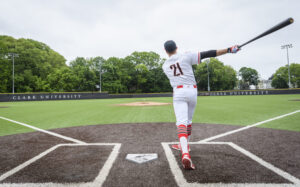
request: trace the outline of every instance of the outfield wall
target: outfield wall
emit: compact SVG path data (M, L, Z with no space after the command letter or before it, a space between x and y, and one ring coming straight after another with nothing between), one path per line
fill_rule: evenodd
M152 94L113 94L94 92L90 92L92 93L33 93L13 94L0 94L0 102L24 101L34 101L55 100L71 100L90 99L99 99L120 98L132 98L153 97L171 97L173 93Z
M159 97L172 97L172 93L162 93L154 94L156 93L148 94L112 94L95 92L79 93L73 93L34 93L12 94L0 94L0 102L24 101L33 101L56 100L69 100L92 99L100 99L121 98L136 98ZM256 90L224 91L202 92L198 92L198 96L223 96L246 95L265 95L288 94L300 94L300 89L283 89L279 90Z
M106 97L109 95L106 93L94 93L90 92L92 93L34 93L14 94L0 94L0 102L11 101L35 101L54 100L69 100L88 99L101 99Z
M271 90L240 90L226 91L222 91L204 92L199 92L198 95L201 96L225 96L242 95L269 95L286 94L300 94L300 89L275 89Z

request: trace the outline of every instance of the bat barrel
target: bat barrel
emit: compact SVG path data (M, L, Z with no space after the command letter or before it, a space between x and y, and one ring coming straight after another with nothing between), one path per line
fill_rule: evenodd
M263 33L252 39L246 42L241 45L239 45L240 48L260 38L265 36L278 30L282 28L287 26L288 25L292 24L294 21L294 19L290 17L290 18L287 19L281 22L273 27L269 29Z

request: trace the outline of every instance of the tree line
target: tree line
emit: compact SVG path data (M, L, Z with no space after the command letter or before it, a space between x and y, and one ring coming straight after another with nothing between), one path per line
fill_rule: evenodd
M281 67L278 69L276 71L269 79L269 80L273 80L272 81L271 85L275 88L287 88L289 87L288 82L288 65ZM299 88L300 86L300 64L299 64L294 63L290 64L290 78L291 86L295 88Z
M11 53L15 53L19 55L15 59L15 90L17 93L26 92L70 92L99 91L100 77L101 73L101 86L102 90L110 93L146 93L169 92L173 91L162 69L162 65L166 59L161 58L160 55L154 52L135 52L123 58L111 57L107 59L100 56L88 58L78 57L71 61L68 66L64 57L45 44L31 39L16 39L12 37L2 35L0 38L0 93L10 93L12 89L12 64ZM252 84L257 85L258 81L258 74L256 70L249 68L243 66L238 73L230 66L226 65L215 57L209 60L205 60L199 65L193 67L199 91L200 90L207 90L208 84L208 73L211 90L233 90L237 85L241 85L245 89ZM295 64L293 67L293 84L299 87L299 64ZM285 86L282 82L286 80L286 75L285 70L280 70L280 77L277 71L274 75L274 80ZM238 80L237 75L241 75L242 79Z

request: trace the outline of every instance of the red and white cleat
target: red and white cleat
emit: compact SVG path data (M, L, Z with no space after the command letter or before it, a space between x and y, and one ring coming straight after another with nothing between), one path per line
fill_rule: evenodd
M182 160L183 168L187 170L195 170L195 168L194 164L193 164L190 156L189 153L184 153L182 156Z
M172 149L179 150L180 152L181 148L180 144L175 144L170 147L174 148Z
M181 148L180 144L175 144L170 147L174 148L172 149L179 150L180 152ZM189 153L191 150L189 144L188 147Z

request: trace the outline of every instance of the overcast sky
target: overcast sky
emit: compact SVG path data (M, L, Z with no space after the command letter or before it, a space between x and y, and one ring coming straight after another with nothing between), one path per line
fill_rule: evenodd
M262 78L267 79L278 68L287 63L286 51L281 50L281 45L292 43L293 47L290 51L290 61L300 63L300 0L294 0L161 0L42 0L0 0L0 35L8 35L18 38L29 38L43 42L64 56L68 62L79 56L84 57L102 56L106 58L113 56L124 57L135 51L152 51L159 53L162 57L167 58L163 48L164 41L171 39L175 40L180 51L197 51L226 48L232 45L242 43L289 17L295 18L295 23L285 28L244 47L241 52L235 55L229 54L218 58L238 71L240 67L246 66L257 69Z

